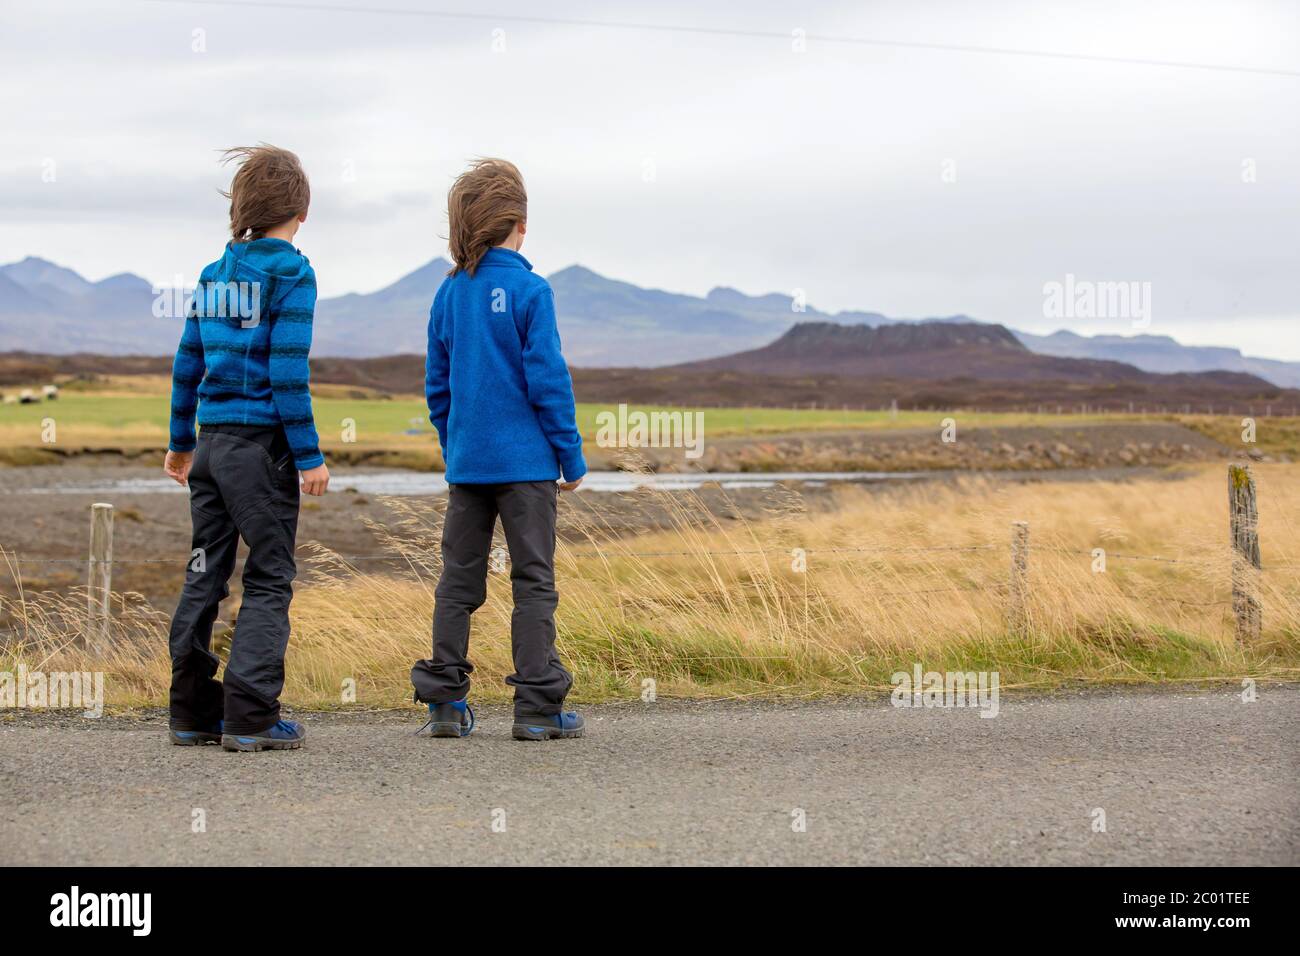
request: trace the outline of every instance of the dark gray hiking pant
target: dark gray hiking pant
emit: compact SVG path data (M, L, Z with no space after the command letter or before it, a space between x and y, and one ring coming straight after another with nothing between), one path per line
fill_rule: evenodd
M496 520L499 514L509 551L514 608L510 626L515 673L505 680L515 688L515 715L553 715L559 712L573 680L556 655L554 613L559 600L554 581L554 561L558 486L553 480L485 485L459 484L451 486L442 536L443 569L435 594L432 658L415 663L411 676L417 701L441 704L466 697L473 668L467 658L471 614L485 602L490 549Z
M176 729L204 729L224 718L226 733L257 733L272 726L280 716L279 696L284 682L284 657L289 637L289 609L296 570L294 554L299 507L298 475L281 429L273 441L258 442L258 430L231 426L210 426L201 430L189 479L193 531L192 550L181 597L171 624L169 644L173 670L170 694L170 725ZM210 650L212 629L220 601L229 595L228 581L234 569L238 541L241 536L250 549L242 574L243 594L222 684L213 679L220 661Z

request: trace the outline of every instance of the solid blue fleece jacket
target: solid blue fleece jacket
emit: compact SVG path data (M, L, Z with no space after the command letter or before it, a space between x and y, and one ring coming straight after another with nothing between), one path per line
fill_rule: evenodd
M435 296L430 316L426 370L426 396L431 421L439 434L449 483L480 484L581 478L586 472L576 420L571 378L561 352L552 289L519 252L494 247L485 254L473 276L462 270L444 280Z
M173 368L169 449L183 452L195 449L195 425L228 424L283 427L298 470L307 470L323 463L311 408L308 359L317 291L315 275L307 259L290 243L281 239L265 238L228 244L222 258L203 269L186 320Z

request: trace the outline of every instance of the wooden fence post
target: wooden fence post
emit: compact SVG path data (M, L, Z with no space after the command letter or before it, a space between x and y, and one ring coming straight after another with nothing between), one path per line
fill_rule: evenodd
M1258 577L1261 564L1259 540L1256 489L1249 464L1229 464L1228 483L1232 548L1232 603L1236 625L1236 641L1243 645L1258 640L1261 632L1261 607L1258 595Z
M1014 632L1024 635L1029 632L1028 609L1029 528L1028 521L1012 521L1011 573L1009 592L1009 625Z
M95 503L92 507L92 513L88 570L88 617L87 644L90 649L100 654L108 650L112 569L113 504Z

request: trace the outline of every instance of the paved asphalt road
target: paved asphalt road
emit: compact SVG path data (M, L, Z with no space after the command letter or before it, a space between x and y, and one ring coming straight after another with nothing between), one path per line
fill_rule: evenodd
M681 864L1300 864L1300 687L1265 685L1256 703L1242 703L1235 689L1069 693L1034 697L1002 695L1000 716L983 720L975 710L898 710L879 700L788 704L664 702L587 708L589 735L580 741L512 742L507 711L487 708L473 737L462 741L417 738L418 714L308 715L309 747L297 752L242 754L167 745L163 717L85 719L78 716L0 711L0 864ZM1106 833L1093 832L1094 808L1105 810ZM191 832L196 807L206 815L206 832ZM803 810L807 830L792 828L796 810Z

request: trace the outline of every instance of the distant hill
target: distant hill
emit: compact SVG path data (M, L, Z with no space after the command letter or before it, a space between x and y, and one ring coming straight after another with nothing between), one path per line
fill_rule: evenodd
M575 265L549 276L556 295L565 353L572 365L587 367L661 367L762 349L798 322L870 329L963 327L994 328L962 315L900 320L869 311L822 312L810 306L796 313L789 296L778 294L750 296L732 288L718 287L702 297L638 287ZM155 296L148 281L127 272L92 283L72 270L33 256L0 268L0 352L22 350L47 354L172 355L180 333L180 319L153 316ZM312 356L372 358L424 352L429 308L436 290L451 265L439 257L376 292L323 299L318 303ZM1150 372L1195 372L1219 369L1257 375L1276 384L1300 387L1300 363L1245 357L1236 349L1187 347L1162 336L1080 336L1067 331L1045 336L1013 331L1014 338L1031 352L1048 357L1122 362ZM942 375L967 374L958 367L942 369ZM1051 365L1030 362L1028 369L1049 369ZM994 356L985 361L995 365L1008 359Z
M1148 371L1172 373L1217 370L1237 371L1256 375L1275 384L1293 388L1300 387L1300 363L1244 356L1237 348L1185 346L1168 336L1143 335L1125 336L1112 335L1084 336L1062 329L1048 336L1016 331L1018 339L1034 352L1063 357L1102 359L1124 362Z
M962 408L1072 411L1080 408L1145 411L1211 410L1219 414L1272 412L1293 415L1300 406L1300 390L1287 390L1237 372L1158 374L1128 369L1129 380L1118 381L1107 377L1085 380L1042 379L1010 381L955 377L938 379L910 378L895 375L823 374L776 375L687 366L649 368L572 368L575 390L578 401L659 405L806 407L889 407L952 410ZM90 354L47 355L11 352L0 354L0 388L64 381L69 376L93 381L97 376L135 374L168 375L172 366L170 356L109 356ZM423 388L424 358L420 353L373 358L312 357L312 382L318 384L369 387L382 393L418 395ZM990 342L976 348L1005 349L1005 344ZM1058 359L1067 364L1080 360Z
M733 290L717 289L704 298L650 289L603 277L588 268L574 265L548 276L555 294L566 358L574 365L601 366L668 364L766 342L789 326L794 318L789 297L771 296L751 298ZM434 293L451 266L440 257L386 288L367 295L351 295L320 301L312 354L327 356L372 357L425 350L428 316Z
M795 316L788 296L749 297L733 290L719 289L704 298L649 289L605 278L582 266L572 266L550 276L561 315L561 331L567 355L574 364L607 365L667 364L762 344L784 330ZM154 293L146 279L122 274L92 284L70 269L33 257L0 268L0 351L24 350L45 353L81 352L117 355L173 353L180 333L180 319L153 316ZM370 294L354 293L318 301L312 355L348 357L372 357L425 351L429 305L451 264L438 257L390 285Z
M729 352L769 341L801 317L825 315L810 307L804 314L793 312L791 297L774 294L751 297L730 288L715 288L703 298L639 287L630 283L609 279L581 266L571 266L548 277L555 292L565 350L571 364L582 366L661 366Z
M452 265L445 259L436 258L389 286L369 294L352 293L319 301L313 332L313 356L372 357L409 353L423 354L427 348L427 328L433 295Z
M124 273L93 283L71 270L32 256L20 262L0 267L0 349L55 353L76 351L118 354L137 352L156 354L164 351L164 343L171 342L170 351L174 351L181 329L176 320L154 318L152 285L137 276Z
M1206 387L1253 395L1277 390L1269 382L1249 374L1220 371L1174 375L1147 372L1122 362L1043 355L1031 352L1011 331L1000 325L958 322L879 326L848 326L825 322L798 323L766 347L677 366L682 372L713 371L772 376L825 376L917 380L1017 383L1040 381L1126 385L1202 381Z

